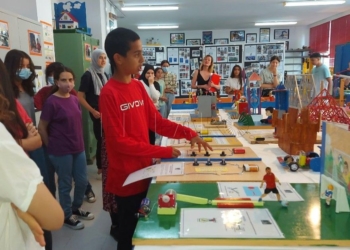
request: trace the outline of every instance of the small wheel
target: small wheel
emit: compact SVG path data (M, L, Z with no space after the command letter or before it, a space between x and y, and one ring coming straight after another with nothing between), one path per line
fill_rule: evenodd
M290 162L288 165L290 169L292 172L296 172L299 168L300 167L298 163L296 162Z

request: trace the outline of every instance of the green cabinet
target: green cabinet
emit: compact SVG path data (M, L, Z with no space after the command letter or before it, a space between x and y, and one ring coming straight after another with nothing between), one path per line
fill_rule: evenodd
M78 91L80 85L80 81L81 77L84 73L90 66L91 60L91 53L93 49L99 46L99 40L91 37L84 34L78 33L74 33L74 30L54 30L54 37L55 51L56 61L62 63L66 66L72 69L75 75L75 89ZM85 149L86 156L88 164L92 164L96 151L96 140L94 136L92 122L90 118L89 113L86 109L82 107L83 113L82 118Z

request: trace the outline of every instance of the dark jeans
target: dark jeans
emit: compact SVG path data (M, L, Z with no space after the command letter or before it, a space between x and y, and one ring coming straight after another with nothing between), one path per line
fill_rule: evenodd
M46 163L46 172L45 170L41 173L44 178L44 183L45 183L52 195L56 198L56 189L55 174L55 170L53 165L51 162L51 161L48 156L47 150L45 146L43 146L44 155ZM92 192L92 187L89 181L88 181L86 189L85 194L88 194L91 190ZM37 163L41 171L42 171L38 163ZM47 175L47 177L45 178L45 172ZM47 183L46 184L45 180L46 178L47 179Z
M49 165L51 165L49 161L47 161L46 155L44 146L33 151L28 153L30 158L36 163L39 168L40 172L43 177L44 184L45 184L50 191L51 191L50 187L51 183L49 171ZM52 250L52 235L50 231L48 231L44 230L44 237L46 244L45 249L48 250ZM53 184L55 186L54 181Z
M97 141L96 154L96 164L98 169L101 169L101 152L102 134L102 130L101 121L100 119L96 119L90 112L90 117L93 123L93 129L94 135Z
M117 250L132 250L132 239L136 226L138 220L135 216L139 209L141 202L146 196L147 192L143 192L135 195L123 197L119 196L115 196L118 208L118 222L119 230L118 234L119 236L118 241L118 245Z

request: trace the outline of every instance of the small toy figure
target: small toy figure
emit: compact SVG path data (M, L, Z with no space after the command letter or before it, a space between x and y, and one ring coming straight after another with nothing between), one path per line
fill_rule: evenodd
M289 204L285 201L281 201L281 198L279 192L276 187L276 182L278 182L280 186L281 184L280 182L271 171L271 169L270 167L266 167L265 172L266 170L266 174L265 174L261 183L260 188L262 188L265 181L266 185L266 187L264 193L259 199L259 201L262 201L262 197L263 198L269 194L271 192L275 193L277 197L278 202L280 202L282 206L286 206Z
M272 122L272 117L274 109L273 107L267 107L265 110L267 118L265 119L261 119L260 122L264 124L271 124Z
M325 191L322 195L322 196L324 195L326 199L326 206L329 207L332 199L334 187L332 184L330 184L327 186L327 190L325 190Z

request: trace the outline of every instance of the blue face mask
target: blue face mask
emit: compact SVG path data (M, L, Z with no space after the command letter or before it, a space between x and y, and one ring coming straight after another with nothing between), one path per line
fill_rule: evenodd
M54 80L53 76L49 76L47 80L49 84L54 85Z
M17 76L19 76L22 80L26 80L30 77L32 73L30 69L28 68L22 68L21 70L17 72Z
M162 69L164 73L168 73L168 68L166 67L162 67Z

